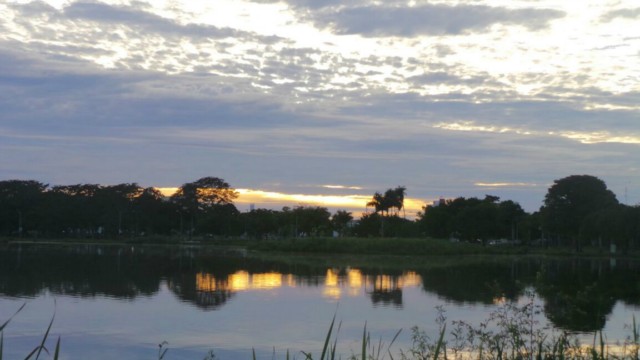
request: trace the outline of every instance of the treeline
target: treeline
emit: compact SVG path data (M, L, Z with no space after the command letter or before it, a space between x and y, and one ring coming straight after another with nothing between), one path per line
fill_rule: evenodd
M183 185L168 199L153 187L143 188L133 182L109 186L86 184L51 186L32 180L14 180L0 181L0 236L27 237L136 237L158 235L246 237L259 239L310 236L410 237L432 237L491 244L504 242L534 244L548 246L572 246L579 250L587 244L605 248L613 244L625 250L636 248L640 242L640 207L620 204L602 180L588 175L574 175L555 181L546 194L543 207L532 214L525 212L518 203L493 196L446 199L424 207L415 220L407 220L404 215L405 187L399 186L383 192L376 192L366 206L371 209L356 220L352 214L341 209L332 215L327 208L309 206L285 207L281 210L257 209L247 212L239 212L233 202L239 194L221 178L207 177Z
M321 207L306 207L284 208L280 211L260 209L245 213L240 213L232 202L239 194L223 180L213 177L207 177L182 185L169 199L153 187L144 188L132 182L110 186L94 184L81 184L50 187L46 184L31 180L14 180L0 181L0 236L25 237L97 237L143 236L158 235L182 235L190 237L194 235L263 237L322 236L330 235L335 231L344 231L354 218L347 211L339 211L332 216L328 209Z
M640 206L630 206L620 203L602 180L591 175L572 175L555 181L545 196L543 204L539 210L531 214L524 212L520 205L510 200L500 202L499 198L488 195L482 200L476 198L443 200L436 204L425 207L418 220L424 233L430 236L442 238L446 237L486 243L488 239L503 239L516 240L521 243L544 246L559 246L572 247L579 252L584 246L590 246L608 249L613 245L625 252L632 249L638 249L640 242Z
M448 238L468 241L485 242L490 239L497 240L501 239L522 240L529 242L540 236L536 224L532 222L531 216L524 211L520 205L510 200L506 201L500 201L499 197L486 195L484 199L462 197L448 200L443 199L431 206L425 207L418 220L424 233L437 238Z

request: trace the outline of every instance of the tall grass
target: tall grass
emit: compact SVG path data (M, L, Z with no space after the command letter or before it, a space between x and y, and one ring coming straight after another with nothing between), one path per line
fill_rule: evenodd
M442 307L437 308L438 315L436 322L439 326L437 336L432 338L417 326L412 327L410 349L400 349L396 356L390 349L400 334L400 329L386 347L380 339L377 346L371 343L370 335L365 324L362 337L360 354L352 354L344 358L351 360L395 360L395 356L402 360L630 360L640 360L640 330L633 315L631 333L623 342L609 342L601 331L594 332L592 344L581 344L578 335L563 331L555 331L539 323L536 319L541 310L532 300L523 305L507 303L490 313L487 319L476 325L463 321L448 321ZM326 335L322 351L317 359L312 353L302 352L304 360L330 360L343 359L336 352L338 342L335 330L335 314Z
M454 328L445 336L447 322L445 316L439 315L440 330L438 340L431 340L429 336L417 327L412 328L412 345L409 351L402 351L401 356L402 360L418 359L423 360L522 360L527 359L534 360L599 360L620 359L639 360L640 340L640 330L633 315L631 334L622 344L618 341L608 342L601 330L593 333L593 342L589 345L580 343L578 335L563 331L556 332L538 323L535 317L539 312L538 306L531 301L523 306L508 303L493 311L486 320L475 326L464 321L453 321L449 323Z
M401 330L399 330L391 340L389 344L385 344L381 338L376 344L371 342L371 336L367 329L367 324L365 323L362 336L360 354L352 354L347 358L350 360L381 360L385 359L387 355L393 360L393 355L391 351L391 347L400 334ZM338 336L333 337L333 342L331 342L331 338L335 323L335 314L325 338L324 345L320 357L316 360L335 360L343 358L336 353L338 341ZM305 360L314 360L313 354L302 351ZM287 360L289 357L287 351Z
M35 360L39 359L43 351L50 355L49 351L45 344L49 336L49 334L55 318L55 312L51 319L43 337L39 345L38 345L23 359L26 360L35 359ZM25 308L26 304L25 302L21 307L0 326L0 360L4 359L4 331L6 327L16 315L22 311ZM53 356L54 360L59 360L60 347L61 339L58 337L54 351Z
M622 342L609 342L601 331L593 333L593 342L589 345L581 344L577 336L565 331L555 332L545 326L541 326L536 319L541 310L534 302L531 294L530 301L522 305L507 303L490 313L487 319L476 325L461 320L448 321L445 310L441 307L436 308L438 329L437 336L433 339L416 325L411 330L411 347L395 353L390 349L401 333L400 328L386 345L382 338L375 343L371 341L371 335L365 322L362 334L359 354L354 353L344 356L338 353L338 340L341 323L336 323L336 313L332 318L319 354L315 355L311 352L301 351L299 355L304 360L336 360L340 359L355 360L403 360L640 360L640 329L633 315L629 336ZM45 345L55 318L55 311L40 343L23 360L39 359L43 352L58 360L60 355L61 340L59 336L52 355ZM3 360L4 331L11 321L25 308L25 303L0 326L0 360ZM162 360L168 355L168 343L164 341L159 344L157 359ZM217 358L212 349L204 359L212 360ZM285 360L298 358L287 350ZM255 348L252 352L252 359L257 360ZM276 359L275 348L272 360Z

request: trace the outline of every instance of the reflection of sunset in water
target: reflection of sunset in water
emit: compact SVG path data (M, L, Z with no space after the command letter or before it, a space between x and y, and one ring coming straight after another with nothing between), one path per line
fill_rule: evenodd
M198 291L208 292L212 292L218 290L219 288L215 277L210 274L204 273L196 273L196 287Z
M328 287L335 287L339 285L338 280L339 282L339 276L338 272L334 271L334 269L329 268L327 271L325 281L325 286Z
M337 300L344 296L354 297L359 296L364 292L372 292L381 293L401 291L404 287L415 287L421 284L421 277L414 272L407 272L400 275L364 275L361 270L352 268L340 269L328 268L325 275L322 292L323 296L327 298ZM290 274L282 274L274 272L251 274L245 271L239 271L224 277L216 278L213 274L203 273L196 274L196 289L201 292L229 291L234 292L252 290L272 290L284 287L294 287L307 282Z
M349 269L347 272L347 277L349 286L352 288L357 288L355 289L362 287L363 281L363 277L361 271L357 269Z
M405 272L401 276L389 275L380 275L366 276L365 282L376 291L387 291L398 290L407 287L413 287L421 285L422 280L420 276L414 272Z
M285 275L278 273L268 273L250 274L245 271L239 271L230 275L223 279L216 279L212 274L202 273L196 274L196 287L198 291L206 292L219 291L234 291L257 290L266 290L279 288L285 286L291 287L296 285L292 275Z
M495 305L501 305L507 303L507 298L503 296L499 297L495 297L492 299L492 303Z

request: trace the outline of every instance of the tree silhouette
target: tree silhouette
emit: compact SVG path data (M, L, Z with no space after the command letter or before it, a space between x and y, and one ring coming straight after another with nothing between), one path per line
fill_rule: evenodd
M375 213L380 213L385 216L389 216L389 210L395 208L397 212L393 215L397 215L404 207L404 200L406 191L406 187L402 186L399 186L393 189L387 189L384 194L378 192L374 193L373 197L366 205L367 207L371 206L375 209Z
M544 204L540 211L545 231L555 237L560 242L571 242L576 250L580 249L578 238L580 227L589 214L619 204L616 198L603 181L596 177L588 175L573 175L554 181L553 185L549 188L544 200Z
M337 231L342 237L346 233L350 222L354 219L350 212L343 210L338 210L331 218L331 222L335 231Z
M501 202L498 196L486 195L484 199L462 197L442 202L432 206L425 206L419 216L418 221L426 235L440 238L447 237L453 237L470 241L476 241L480 239L483 243L490 239L508 238L517 239L520 230L518 226L526 214L519 204L509 200Z
M393 189L389 189L385 192L385 196L388 200L390 207L397 209L396 214L397 216L401 210L404 210L404 202L406 191L406 187L402 186L399 186ZM406 213L405 216L406 218Z
M190 238L195 228L196 216L211 210L217 206L232 205L234 199L238 197L238 193L227 183L222 179L215 177L205 177L193 182L183 184L171 197L171 201L177 205L182 219L182 215L189 215L190 224L188 233Z
M34 229L37 225L37 206L42 200L43 194L48 185L36 181L10 180L5 181L0 181L0 222L0 227L3 233L10 234L14 232L22 236L25 229Z

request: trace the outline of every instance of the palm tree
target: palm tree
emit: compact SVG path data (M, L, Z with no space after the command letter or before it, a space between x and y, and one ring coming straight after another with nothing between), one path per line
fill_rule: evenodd
M384 194L377 192L374 194L372 200L366 204L367 207L372 206L375 210L375 214L380 212L384 215L389 216L389 210L393 208L397 209L395 215L399 214L400 210L404 210L404 201L405 197L406 187L402 186L399 186L394 189L387 189Z
M387 204L388 202L385 196L378 192L376 192L373 196L372 200L367 203L366 206L370 206L374 207L375 211L375 213L381 212L384 214L385 211L388 211L389 207Z
M398 213L402 208L403 212L403 217L406 218L406 213L404 205L404 201L406 193L406 187L404 186L399 186L394 189L394 190L396 201L396 206L398 209Z

